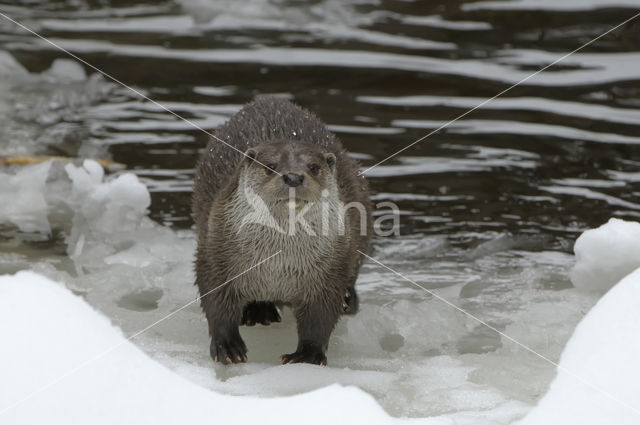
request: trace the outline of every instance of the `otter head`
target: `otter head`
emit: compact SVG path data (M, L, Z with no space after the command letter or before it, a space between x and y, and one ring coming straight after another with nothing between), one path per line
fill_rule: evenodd
M297 141L274 141L261 144L247 150L242 165L241 178L265 203L271 210L277 210L294 204L298 207L320 201L322 197L337 193L335 172L336 156L332 153L324 150L316 145Z

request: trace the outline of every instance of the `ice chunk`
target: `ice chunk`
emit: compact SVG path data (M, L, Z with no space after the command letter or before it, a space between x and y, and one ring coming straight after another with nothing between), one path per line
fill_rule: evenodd
M561 358L557 376L543 399L519 425L563 425L567 424L598 425L603 424L630 425L640 423L640 388L637 378L640 374L640 338L638 328L640 321L640 269L638 269L617 284L600 300L580 323L566 346ZM629 226L616 220L607 225L617 231Z
M87 76L82 66L77 62L67 59L55 59L50 69L40 73L30 73L7 52L0 50L0 141L0 155L14 156L21 155L61 154L71 157L104 157L107 151L105 146L87 142L96 125L96 121L101 121L89 113L95 105L104 101L114 87L114 83L106 82L102 76L97 73Z
M85 70L79 63L73 60L69 59L57 58L59 59L54 60L50 68L42 74L46 76L50 76L57 81L85 81L87 77Z
M47 234L52 231L47 216L47 202L44 195L46 182L51 164L51 160L40 164L30 165L20 170L14 175L0 173L0 223L10 223L16 226L23 232L36 232Z
M222 422L239 423L263 422L267 418L282 424L299 423L303 417L306 423L384 424L392 421L371 396L356 388L335 385L303 395L272 399L240 398L218 394L191 383L152 360L130 342L100 314L63 286L31 272L21 272L13 276L0 276L0 333L3 339L2 361L0 365L0 418L3 423L19 424L44 423L86 424L147 423L161 424Z
M133 245L134 246L107 257L103 260L107 264L123 264L135 267L146 267L152 264L155 258L145 247L140 244Z
M69 241L68 252L75 257L82 254L83 247L85 240L88 236L93 240L99 239L103 237L111 238L118 234L127 233L139 228L142 221L151 202L149 193L145 185L141 183L135 175L130 173L123 174L114 179L103 181L104 175L103 169L97 162L90 160L85 160L81 168L70 163L66 165L65 169L72 182L71 194L69 203L74 211L73 225Z
M576 263L571 273L571 280L575 287L586 290L604 293L622 278L640 266L640 223L611 218L607 223L596 229L585 231L577 240L574 247Z

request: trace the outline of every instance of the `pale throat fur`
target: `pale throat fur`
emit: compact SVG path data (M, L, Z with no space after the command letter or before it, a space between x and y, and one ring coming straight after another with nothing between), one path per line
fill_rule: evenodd
M334 172L324 181L325 187L321 197L314 201L294 204L280 200L266 199L260 197L256 183L247 173L240 171L236 188L225 203L221 218L212 213L209 218L208 233L213 234L215 227L224 223L225 239L225 252L234 258L229 264L228 276L236 276L279 251L278 255L235 279L233 285L237 296L248 300L265 301L277 299L287 302L307 301L308 298L322 295L313 293L326 285L318 285L314 282L330 280L330 271L340 266L336 260L342 258L341 254L346 255L347 245L345 230L349 216L345 217ZM216 200L210 211L215 211L215 204L223 200Z

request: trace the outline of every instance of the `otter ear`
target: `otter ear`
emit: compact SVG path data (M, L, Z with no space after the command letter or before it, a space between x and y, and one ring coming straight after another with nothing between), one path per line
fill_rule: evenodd
M255 149L250 148L244 153L245 159L247 162L251 163L256 159L257 153Z
M328 152L330 153L324 153L323 155L325 159L325 160L330 168L333 169L336 161L336 156L332 153Z

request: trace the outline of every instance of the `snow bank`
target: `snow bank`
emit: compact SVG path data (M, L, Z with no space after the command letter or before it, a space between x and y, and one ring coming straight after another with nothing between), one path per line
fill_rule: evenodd
M640 423L640 386L637 381L640 374L640 334L638 327L640 320L640 268L621 281L602 298L579 324L563 352L557 377L539 404L519 425L563 425L570 424L593 425L611 424L622 425L634 425ZM612 231L611 238L615 237L622 224L617 220L607 224ZM625 256L637 256L638 250L627 252ZM636 228L630 222L625 227Z
M109 320L63 286L32 272L21 272L12 276L0 276L0 334L4 340L0 366L0 421L4 424L58 423L71 424L155 423L170 424L194 420L207 423L212 420L243 424L255 420L265 423L299 423L302 417L306 423L323 423L378 424L408 421L390 418L371 396L356 388L334 385L302 395L267 399L222 395L194 384L149 358L110 324ZM640 406L640 389L633 378L639 374L640 339L636 327L640 320L640 269L623 280L606 295L580 323L562 356L560 370L548 393L539 404L519 425L546 425L576 423L583 425L610 423L621 425L638 423L640 415L632 406ZM471 411L410 421L433 425L511 423L520 416L522 405L505 403L485 412ZM308 365L279 366L292 374L330 383L337 371ZM443 357L432 360L440 363L446 381L451 380L450 361ZM262 373L265 385L282 377L275 369ZM438 391L437 379L430 377L430 392ZM474 394L459 394L468 406ZM571 375L578 375L593 386L586 385ZM258 383L260 379L256 377L245 384ZM453 365L455 373L465 373Z
M585 231L577 240L574 247L576 263L571 273L571 280L576 288L604 293L621 279L640 266L640 223L626 221L612 218L609 222L595 229Z
M13 276L0 276L0 334L3 340L0 370L0 422L4 424L119 424L150 423L159 424L223 422L245 424L255 420L261 423L299 424L301 419L306 423L345 423L356 424L387 423L391 420L372 397L358 389L332 386L306 394L286 398L262 399L221 395L202 388L180 377L149 358L129 341L100 314L62 285L31 272L21 272ZM301 371L314 366L301 365Z

